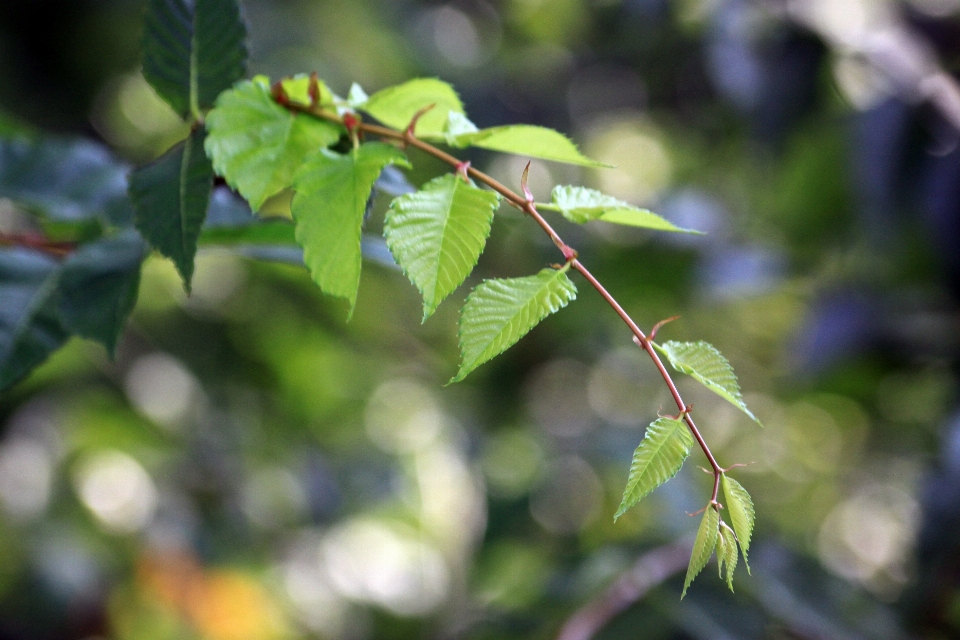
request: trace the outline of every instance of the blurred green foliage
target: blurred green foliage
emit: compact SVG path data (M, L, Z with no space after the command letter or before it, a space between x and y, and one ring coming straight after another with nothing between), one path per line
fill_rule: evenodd
M478 126L538 123L568 132L587 154L619 168L584 169L534 162L529 185L541 201L556 184L583 183L709 235L680 237L556 220L558 229L644 328L678 313L661 338L710 341L731 361L762 430L734 407L688 380L679 382L721 464L750 463L735 475L755 498L758 525L750 555L753 576L737 574L735 596L708 569L680 604L679 572L606 626L600 638L801 637L955 637L960 631L960 589L957 585L960 455L956 410L959 183L956 134L928 107L909 104L881 86L866 100L853 89L842 51L757 2L530 0L432 2L243 0L253 72L276 77L315 70L343 95L354 80L370 91L417 76L438 76L455 84ZM303 268L244 259L242 251L207 248L198 257L189 298L172 264L153 255L144 266L136 311L111 361L102 345L75 338L0 400L0 638L547 638L647 550L693 533L708 478L692 465L618 521L613 520L641 428L672 404L664 386L615 316L590 292L459 385L442 386L456 370L455 302L445 304L423 325L419 294L395 268L367 266L351 323L336 302L321 295ZM187 131L139 74L138 47L143 3L132 0L49 1L0 5L0 135L48 131L100 140L135 165L156 158ZM517 211L498 212L479 270L485 278L532 274L556 258L553 248ZM929 41L948 70L960 60L956 5L919 1L848 4L887 7ZM516 185L525 160L474 150L467 157L508 185ZM0 189L0 231L15 229L24 216ZM430 160L412 154L414 185L432 176ZM379 234L387 199L379 199L365 232ZM268 212L288 216L289 196L266 202Z

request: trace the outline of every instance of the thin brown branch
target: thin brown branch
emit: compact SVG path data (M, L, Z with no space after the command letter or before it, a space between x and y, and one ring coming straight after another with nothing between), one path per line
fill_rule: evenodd
M75 248L75 244L70 242L60 242L52 241L41 235L37 234L10 234L0 232L0 245L5 246L22 247L43 252L58 258L62 258L68 256Z
M485 173L469 166L466 170L471 177L502 195L511 205L523 211L535 221L561 251L566 261L585 278L613 309L634 335L634 339L649 355L669 389L679 411L683 413L684 420L713 469L714 485L711 503L716 505L722 470L698 429L671 376L662 362L652 343L616 300L579 260L577 252L565 243L538 211L534 202L520 195ZM465 165L462 160L414 136L410 127L404 132L381 126L358 121L355 125L357 130L414 147L448 164L457 171ZM287 103L287 108L309 114L316 117L343 124L343 120L334 113L318 108Z
M691 551L690 542L664 545L642 555L631 568L625 571L605 590L574 613L565 623L557 636L557 640L589 640L606 626L615 617L642 599L648 592L685 568Z

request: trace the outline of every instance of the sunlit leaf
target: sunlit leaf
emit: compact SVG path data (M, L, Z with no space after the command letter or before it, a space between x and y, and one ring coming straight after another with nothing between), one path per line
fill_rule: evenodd
M304 261L311 273L313 279L325 293L348 299L351 314L355 304L361 269L361 231L366 204L374 184L383 168L390 164L409 166L406 156L395 147L382 143L367 143L343 155L325 149L308 159L295 177L295 194L292 204L292 211L296 226L295 233L298 243L304 248Z
M65 260L59 288L58 311L64 327L79 335L101 342L112 356L125 322L136 302L140 278L140 266L145 253L145 245L137 233L131 230L118 236L105 238L80 247Z
M395 198L386 216L384 232L388 246L397 262L424 297L424 320L432 314L440 302L463 282L472 270L483 250L500 199L495 192L480 189L466 182L458 174L450 173L430 181L420 191Z
M416 135L420 137L442 137L449 112L464 113L463 106L456 92L449 84L434 78L418 78L387 88L373 94L361 108L386 125L399 130L405 130L418 111L430 105L435 105L420 117L416 126Z
M54 139L35 141L18 139L14 140L0 140L0 197L9 198L36 215L59 222L77 222L107 218L107 211L112 203L126 196L128 166L117 161L104 146L88 141L69 141Z
M742 397L736 376L729 363L715 347L705 341L691 342L677 342L671 341L660 345L654 345L659 352L667 357L673 367L680 372L690 375L708 388L740 409L761 426L760 422L747 407Z
M352 83L347 96L347 102L352 109L360 109L364 107L369 100L369 96L357 82Z
M159 95L165 99L177 113L184 117L191 114L199 118L201 110L211 107L217 96L245 74L247 51L245 45L246 31L236 0L149 0L144 25L143 54L143 74Z
M26 375L29 371L42 362L67 339L69 333L62 325L57 313L56 294L62 269L61 263L54 258L41 253L20 248L7 249L0 248L0 318L0 389L5 389Z
M685 596L687 590L694 579L706 565L715 549L719 532L719 512L710 504L705 510L694 544L684 583L681 599Z
M444 130L444 140L450 145L456 147L464 147L468 146L474 134L479 133L478 127L463 114L456 112L450 112Z
M185 288L189 291L193 273L197 242L209 202L213 178L212 167L203 150L204 131L198 128L183 143L179 144L151 164L142 167L131 174L129 189L135 212L135 224L146 240L162 254L172 259L183 279Z
M310 95L310 87L312 83L311 76L307 74L298 74L294 76L282 79L281 84L286 95L290 102L306 106L311 106L313 101ZM330 108L333 106L334 100L333 94L329 88L323 81L318 79L316 82L318 93L318 98L317 102L321 107Z
M460 346L462 361L458 372L450 383L462 380L475 368L509 348L547 316L561 309L576 297L576 288L563 270L543 269L538 275L519 278L486 280L475 288L468 297L460 315Z
M250 81L239 83L234 89L224 92L216 102L216 107L207 115L206 126L209 132L205 146L216 173L224 177L229 185L246 198L254 210L258 210L267 198L292 185L294 175L306 156L337 142L343 129L338 125L303 114L294 114L277 104L271 96L269 82L265 77L259 76Z
M735 480L723 474L721 478L726 503L735 533L743 554L745 563L749 573L748 555L755 519L755 512L751 497L745 489Z
M731 592L733 591L733 577L738 561L738 553L736 537L733 530L721 521L717 541L716 553L718 561L718 569L723 579L723 570L726 566L726 581Z
M609 167L610 165L591 159L583 155L572 141L562 134L552 129L533 125L518 124L489 128L474 132L466 131L458 135L447 134L444 138L456 146L471 146L563 163L594 167ZM465 123L461 122L454 126L465 128Z
M701 233L696 231L678 227L661 217L645 209L639 208L595 190L578 186L558 186L552 190L552 202L548 204L538 204L538 209L558 211L570 221L580 224L593 220L601 220L607 222L656 230L690 233Z
M660 418L648 426L643 439L635 451L621 505L614 517L615 520L659 486L677 474L689 454L694 440L684 421L667 418Z

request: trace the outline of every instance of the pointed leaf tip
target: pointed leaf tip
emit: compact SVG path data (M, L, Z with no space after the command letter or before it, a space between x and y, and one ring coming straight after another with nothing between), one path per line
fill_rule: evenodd
M475 288L468 297L460 315L460 346L462 361L458 374L447 384L460 381L480 365L501 353L514 344L547 316L559 310L575 299L577 290L564 269L556 270L547 268L540 271L537 275L519 278L486 280Z
M399 265L423 296L424 321L431 315L443 299L459 286L471 272L484 248L500 197L494 192L480 189L451 173L439 177L429 182L419 191L394 199L386 216L384 232L388 247Z
M410 166L405 156L398 148L382 143L375 142L364 144L348 154L339 154L325 149L309 158L297 173L294 182L295 193L291 207L295 225L295 238L304 250L304 261L313 279L325 293L346 299L349 303L348 320L352 315L359 285L362 258L361 233L367 202L374 184L383 168L388 165Z
M668 418L660 418L649 425L641 442L634 454L627 482L620 507L614 517L615 521L629 509L666 481L675 476L690 453L694 441L692 435L684 422Z
M209 202L213 184L213 170L204 150L204 129L197 129L183 142L153 162L132 172L129 181L129 192L135 215L135 226L147 241L162 254L172 260L181 276L186 290L190 291L198 240Z
M691 376L709 389L741 410L759 425L763 425L747 407L743 399L736 376L730 364L714 346L704 341L692 342L680 342L670 341L660 345L654 344L655 348L669 360L674 369Z
M750 495L738 482L723 473L721 480L723 490L732 525L743 554L745 565L749 573L748 553L755 521L755 511Z
M717 538L719 534L719 514L713 505L708 505L704 513L694 544L684 583L681 599L685 596L687 590L695 578L707 564L717 545Z

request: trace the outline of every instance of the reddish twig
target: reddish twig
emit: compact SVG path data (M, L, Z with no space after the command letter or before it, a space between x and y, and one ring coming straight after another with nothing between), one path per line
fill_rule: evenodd
M621 574L608 588L573 614L565 623L557 636L557 640L588 640L601 630L615 617L643 598L648 592L685 568L691 551L691 543L666 545L643 554L631 568Z
M614 298L578 259L578 253L563 240L537 210L531 194L526 188L529 163L521 180L526 197L520 195L485 173L472 167L466 169L470 177L498 192L511 205L529 215L550 238L564 256L566 262L582 275L613 309L634 335L634 341L647 352L667 386L686 424L709 462L714 474L714 487L709 505L716 505L723 471L698 429L670 374L665 367L651 341ZM405 146L412 146L458 169L464 164L460 159L412 135L411 128L404 132L364 122L356 122L356 128L360 131L395 141ZM287 108L323 119L345 124L336 114L322 109L287 103Z
M71 242L58 242L49 240L42 235L34 234L8 234L0 232L0 245L6 246L23 247L43 252L58 258L63 258L70 254L75 248L75 244Z

